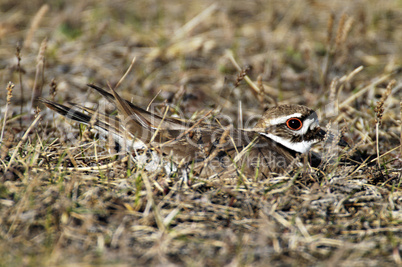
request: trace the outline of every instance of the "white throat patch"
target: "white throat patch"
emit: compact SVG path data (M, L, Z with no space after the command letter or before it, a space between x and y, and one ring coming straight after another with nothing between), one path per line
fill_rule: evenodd
M304 140L301 142L294 143L289 141L289 140L283 138L272 134L270 133L259 133L262 135L269 138L278 143L279 143L284 146L291 150L301 153L305 153L309 151L312 145L316 143L318 141L316 140L312 140L308 141Z

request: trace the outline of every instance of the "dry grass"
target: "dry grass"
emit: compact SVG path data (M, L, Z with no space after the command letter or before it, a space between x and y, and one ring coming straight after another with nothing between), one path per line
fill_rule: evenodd
M1 266L92 264L140 265L147 264L210 266L235 265L268 265L389 266L402 264L401 115L402 6L400 1L239 1L140 1L55 1L45 6L39 1L5 1L0 2L0 89L1 125L5 125L0 147L0 262ZM196 120L212 109L236 117L240 100L244 122L274 102L303 104L318 110L323 125L330 123L342 129L352 148L337 155L346 160L332 160L319 169L303 168L292 175L257 182L251 177L242 177L238 182L222 178L205 180L190 176L189 183L182 183L180 171L169 176L162 166L153 171L143 164L133 162L132 156L115 156L88 130L59 117L45 108L35 119L30 96L38 94L59 102L96 103L101 99L84 85L90 81L104 87L117 84L135 56L137 61L118 89L124 97L144 107L157 95L155 102L164 102ZM382 105L376 139L376 105L384 95L391 80L396 81ZM15 83L11 103L7 105L7 83ZM328 103L340 109L331 114ZM234 56L242 71L233 64L230 54ZM249 81L254 81L257 86L250 89Z

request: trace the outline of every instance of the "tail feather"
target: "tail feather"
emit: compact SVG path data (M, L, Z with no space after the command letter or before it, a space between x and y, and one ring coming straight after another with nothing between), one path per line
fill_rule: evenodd
M144 118L141 114L134 109L130 107L130 105L118 95L114 89L112 89L112 93L114 97L115 101L114 102L119 112L119 116L121 116L123 121L126 122L126 126L130 128L129 131L136 131L140 125L141 128L141 126L150 131L152 131L155 129L149 121Z
M123 147L130 149L131 144L137 147L143 147L143 144L133 144L135 137L130 132L126 131L121 127L121 123L118 118L112 117L97 111L77 104L71 103L72 107L70 107L42 98L38 98L38 100L42 102L49 108L53 110L67 118L77 121L84 124L93 126L93 127L101 132L106 135L111 134L114 140L119 143Z
M38 98L38 100L45 104L47 107L66 117L76 121L78 121L82 123L87 124L90 122L91 118L92 117L79 111L75 110L71 108L43 98Z
M183 121L171 118L164 118L134 105L130 102L121 98L115 90L111 89L111 93L107 92L103 89L92 84L87 85L96 90L117 108L119 114L118 117L112 117L95 110L72 103L72 107L68 107L43 98L37 99L42 102L49 108L57 112L66 117L79 122L93 126L105 133L110 133L120 144L123 139L124 141L140 140L144 143L148 143L152 140L160 144L177 137L184 131L188 130L193 124L192 122Z
M130 102L125 100L120 97L114 89L112 89L112 94L108 93L103 89L99 87L92 84L86 84L90 87L96 90L110 102L115 105L119 112L123 117L124 119L131 118L144 127L149 128L149 127L154 128L148 119L147 119L141 115L146 114L154 118L163 119L158 116L140 108L136 106ZM134 118L131 117L135 116Z
M128 117L134 115L134 120L139 120L141 124L145 127L157 128L159 127L164 129L175 130L186 130L188 126L192 127L192 123L172 118L163 118L156 114L147 111L135 105L129 101L123 99L119 96L115 90L111 90L113 94L108 93L103 89L95 85L91 84L86 84L90 87L96 90L110 102L117 107L119 112L126 112Z

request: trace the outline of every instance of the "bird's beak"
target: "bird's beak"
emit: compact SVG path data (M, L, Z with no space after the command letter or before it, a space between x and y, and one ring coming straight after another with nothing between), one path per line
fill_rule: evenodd
M322 128L319 128L319 130L317 134L320 138L324 139L327 133L326 134L326 130L325 132Z
M318 135L324 139L325 138L327 138L327 142L334 142L332 141L336 138L333 133L328 133L322 129L320 128ZM337 144L338 146L343 147L349 147L349 144L344 140L342 136L341 136Z

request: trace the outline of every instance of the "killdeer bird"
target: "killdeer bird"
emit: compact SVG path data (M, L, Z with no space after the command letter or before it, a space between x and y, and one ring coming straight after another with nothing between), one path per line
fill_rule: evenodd
M64 116L82 123L89 124L100 131L110 135L122 146L128 149L138 148L138 142L152 150L171 157L172 160L178 164L185 164L200 176L204 176L232 174L242 174L251 176L268 177L272 173L282 173L292 165L299 154L307 153L314 144L324 140L326 132L320 128L317 115L312 109L299 105L281 105L268 109L253 129L236 129L232 127L225 128L216 123L208 124L203 121L194 122L165 117L147 111L123 99L112 88L110 93L101 88L94 85L87 85L96 90L117 108L119 114L116 118L76 104L72 108L44 99L40 99L46 106Z

